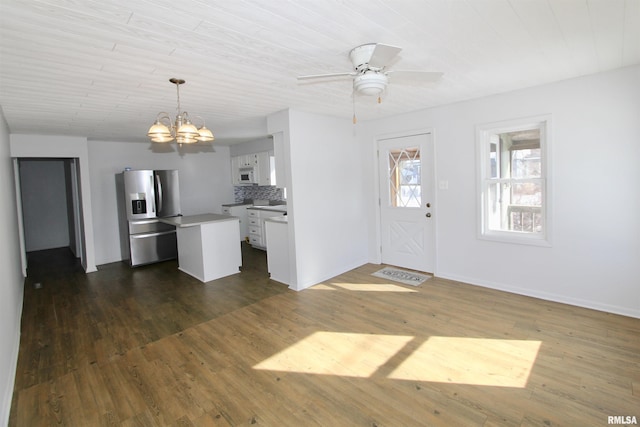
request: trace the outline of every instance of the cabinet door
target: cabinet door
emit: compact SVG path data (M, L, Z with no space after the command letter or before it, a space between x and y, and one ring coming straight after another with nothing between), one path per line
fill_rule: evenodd
M232 185L239 185L239 170L241 166L241 161L240 156L234 156L232 157L231 158L231 179Z
M268 152L262 152L257 154L258 158L258 166L256 171L258 174L258 184L266 186L275 185L273 178L275 178L273 171L272 164L273 164L272 160L273 156Z
M273 135L274 149L274 171L275 183L272 185L276 185L279 188L286 188L287 184L286 179L285 163L284 142L284 135L282 132L278 132Z
M238 156L241 160L241 167L257 167L258 165L258 154L248 154L246 155Z

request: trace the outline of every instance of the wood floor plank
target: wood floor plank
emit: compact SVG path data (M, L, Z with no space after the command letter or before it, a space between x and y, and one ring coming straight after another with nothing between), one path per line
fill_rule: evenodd
M264 253L244 246L242 273L204 284L178 271L174 261L133 269L120 262L99 267L98 273L84 274L73 258L67 266L61 253L47 253L45 257L63 266L59 270L30 261L30 274L26 282L19 357L9 426L77 425L82 426L367 426L542 426L607 425L607 415L640 415L640 320L521 296L433 277L415 288L370 275L382 266L367 264L298 293L268 279ZM38 290L32 285L37 279L43 286Z

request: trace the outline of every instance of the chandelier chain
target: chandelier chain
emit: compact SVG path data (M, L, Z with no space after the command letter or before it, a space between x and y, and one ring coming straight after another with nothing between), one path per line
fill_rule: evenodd
M180 114L181 114L180 98L180 94L179 90L180 84L176 84L177 96L177 113Z

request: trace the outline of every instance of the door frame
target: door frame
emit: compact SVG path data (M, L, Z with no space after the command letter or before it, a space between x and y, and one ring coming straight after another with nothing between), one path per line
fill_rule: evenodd
M438 211L439 204L438 200L437 167L437 143L435 129L431 127L400 131L389 133L379 134L374 137L373 152L374 197L375 209L375 263L382 264L382 239L381 196L379 162L379 149L380 141L396 138L400 138L424 134L429 134L432 140L433 152L433 179L434 193L432 198L434 206L431 210L432 214L434 243L433 241L433 270L432 274L436 276L438 272Z

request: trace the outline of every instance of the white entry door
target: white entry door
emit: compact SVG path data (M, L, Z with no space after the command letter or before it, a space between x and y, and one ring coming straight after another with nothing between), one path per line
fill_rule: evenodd
M421 134L378 140L379 160L381 227L381 263L427 272L434 272L435 257L434 192L434 176L433 143L431 134Z

